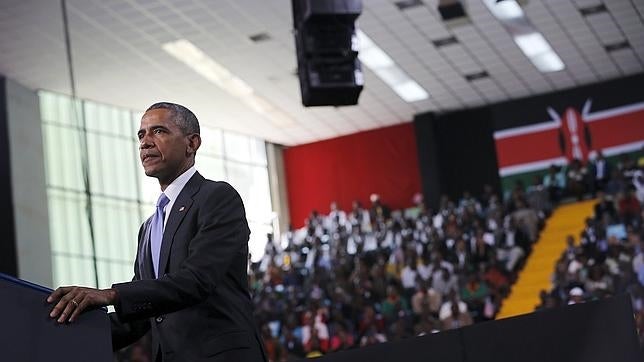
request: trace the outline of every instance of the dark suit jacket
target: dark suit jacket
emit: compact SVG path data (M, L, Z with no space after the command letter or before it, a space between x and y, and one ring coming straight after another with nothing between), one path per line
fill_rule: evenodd
M159 263L159 279L154 278L149 245L149 219L140 227L138 248L133 281L111 286L118 291L119 301L111 317L114 349L118 349L134 342L151 329L153 356L160 352L164 361L265 361L265 355L259 334L253 318L253 309L249 293L247 274L249 230L241 198L234 188L226 183L207 180L196 172L179 194L170 212L164 232Z

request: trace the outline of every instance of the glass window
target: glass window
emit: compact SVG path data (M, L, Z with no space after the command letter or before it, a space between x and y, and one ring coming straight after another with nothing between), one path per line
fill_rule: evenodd
M242 135L228 132L224 132L225 155L227 159L244 162L248 163L251 162L250 149L250 142L249 137Z
M267 234L272 233L272 229L271 225L264 224L250 221L249 223L249 227L251 231L249 242L249 250L251 261L255 263L260 261L264 253L266 247L267 239Z
M201 127L201 131L202 144L197 154L201 154L209 156L223 156L223 140L222 131L220 130L207 127Z
M95 286L94 263L99 271L99 286L108 286L117 280L108 279L131 280L133 262L136 251L138 227L143 219L141 209L142 201L138 165L137 142L134 137L133 117L130 111L92 102L78 102L74 111L70 97L47 92L40 92L40 104L43 126L43 136L53 258L55 284L75 284ZM91 237L88 206L92 209L93 243ZM81 108L84 112L86 129L82 128ZM89 178L89 185L85 185L84 176L86 172Z
M140 127L140 122L144 113L145 112L133 112L132 115L131 129L129 131L128 135L134 139L137 143L137 147L138 145L138 140L136 134Z
M40 108L40 114L42 121L50 123L56 121L56 108L57 106L56 101L56 97L54 94L46 92L39 92Z
M80 142L82 133L75 129L63 126L52 124L45 124L43 127L43 139L45 155L47 183L52 186L68 189L72 189L80 191L84 189L83 173L81 163Z
M50 223L52 249L54 252L67 253L82 256L92 256L91 245L88 225L89 221L85 206L86 204L86 196L80 193L50 188L48 192Z
M268 175L266 167L262 167L252 166L252 175L251 177L253 181L250 190L250 194L248 198L249 206L251 208L247 213L249 218L253 220L265 223L271 223L272 215L272 211Z
M146 217L153 214L155 210L155 205L158 198L161 192L161 190L157 179L146 175L139 162L137 166L138 171L139 183L140 187L139 192L139 196L141 200L144 215L148 215Z
M97 264L98 278L98 288L108 288L115 283L126 282L132 280L133 275L133 264L130 262L100 259L95 263Z
M93 219L95 234L96 254L97 258L132 262L136 250L137 242L136 237L138 233L138 223L131 222L139 219L138 213L138 203L126 200L120 200L109 197L95 196L92 203L93 213Z
M211 180L220 181L226 179L226 174L224 164L224 159L217 157L211 157L197 154L196 167L199 172L206 178Z
M253 182L252 175L252 166L246 164L231 162L227 162L226 167L227 173L227 177L226 181L230 183L238 192L241 196L245 206L248 215L248 209L247 205L251 194L251 190Z
M251 162L258 165L267 166L267 158L265 146L265 142L259 139L251 139L250 145L251 149L250 148L251 156Z
M80 123L82 112L80 101L72 102L71 98L67 96L58 94L51 94L51 102L45 105L45 107L50 107L47 112L51 122L56 124L74 127L78 127L81 123Z
M249 243L249 250L251 254L251 260L256 263L262 257L267 240L267 234L272 232L272 220L273 214L271 205L267 167L265 166L255 166L248 164L232 161L226 161L227 180L241 195L244 205L251 232Z
M55 286L68 285L74 285L96 287L93 262L92 258L65 255L63 254L53 253L53 267L54 271L53 280Z

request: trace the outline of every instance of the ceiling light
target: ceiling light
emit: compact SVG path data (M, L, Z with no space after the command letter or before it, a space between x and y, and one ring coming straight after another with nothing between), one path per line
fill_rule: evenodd
M513 38L515 42L523 52L541 72L551 72L563 70L565 67L563 62L559 57L552 49L547 41L540 33L535 32L530 34L518 35Z
M520 49L540 72L554 72L564 70L566 66L545 38L528 19L519 4L514 0L482 0L490 11L501 23L512 36L514 41Z
M398 95L407 102L413 102L429 98L428 92L406 74L393 60L389 55L380 48L363 32L357 28L356 33L360 48L358 56L362 64L370 69L386 84Z
M515 0L506 0L502 1L498 1L491 7L488 6L495 17L501 20L507 20L524 17L524 13L522 9L519 5Z
M518 35L513 38L515 42L523 52L526 56L531 57L547 52L551 50L550 46L543 36L539 33L534 32L529 34Z
M542 54L537 55L533 57L530 57L531 62L537 67L539 71L544 72L554 72L564 70L565 66L563 62L556 53L552 51L549 51Z
M423 100L428 98L429 96L428 94L419 84L412 80L409 80L405 82L394 86L394 91L398 94L407 102L413 102Z
M203 77L207 79L232 96L236 97L256 112L268 119L277 126L287 126L295 124L294 120L262 97L256 94L253 88L241 79L237 77L224 67L206 54L194 44L187 40L183 39L169 42L162 44L162 48L171 55L188 66Z
M386 67L378 68L374 69L374 71L385 83L389 84L393 84L395 85L405 83L408 79L407 75L399 68L394 65Z
M379 48L375 47L371 47L365 49L361 51L360 59L362 63L370 68L377 68L388 67L394 65L393 60L383 51Z

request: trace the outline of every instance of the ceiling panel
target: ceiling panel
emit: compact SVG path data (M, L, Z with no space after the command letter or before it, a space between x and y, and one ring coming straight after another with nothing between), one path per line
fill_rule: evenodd
M418 6L402 10L396 7L393 0L365 0L358 24L408 75L429 92L431 98L413 103L405 102L371 71L364 68L365 86L358 106L306 108L301 105L296 68L290 0L126 0L122 1L68 0L72 49L78 96L138 110L158 100L173 100L185 104L195 111L204 124L244 133L287 145L299 144L412 120L415 113L433 110L440 111L456 110L588 84L644 71L644 0L531 0L522 2L525 14L567 65L563 71L549 74L540 73L518 48L506 30L480 0L466 1L469 21L458 25L443 23L436 8L438 0L426 0ZM0 15L0 73L29 87L69 93L70 87L59 3L39 0L4 0ZM277 126L163 51L161 44L183 38L187 39L252 87L254 91L291 117L292 125ZM603 4L606 10L590 15L582 15L581 9ZM438 47L432 42L454 36L456 44ZM267 34L267 40L253 42L249 36Z

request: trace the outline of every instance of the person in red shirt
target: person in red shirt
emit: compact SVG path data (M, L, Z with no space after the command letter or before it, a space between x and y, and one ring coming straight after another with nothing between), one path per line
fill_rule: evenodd
M634 219L637 218L641 211L641 206L638 200L635 195L635 191L633 187L630 187L627 191L625 196L619 200L619 211L620 217L624 220L626 224L631 224Z

